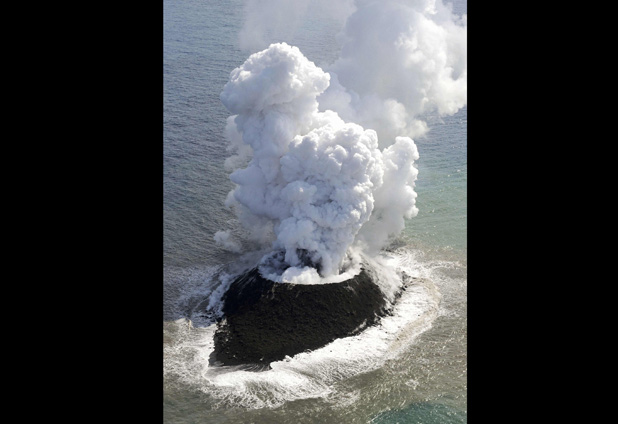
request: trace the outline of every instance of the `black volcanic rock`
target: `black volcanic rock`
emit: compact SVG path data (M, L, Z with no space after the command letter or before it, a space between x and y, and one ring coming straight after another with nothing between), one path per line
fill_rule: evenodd
M254 268L236 279L230 286L223 298L224 318L218 323L214 338L215 348L210 361L224 365L258 364L266 366L271 362L308 350L317 349L338 338L356 334L366 327L375 324L386 312L386 301L381 291L364 268L357 276L343 282L318 285L306 285L274 282L261 277L258 270Z

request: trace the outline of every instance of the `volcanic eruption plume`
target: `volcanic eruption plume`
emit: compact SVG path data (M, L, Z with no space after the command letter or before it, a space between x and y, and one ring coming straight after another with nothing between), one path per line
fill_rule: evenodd
M466 21L453 15L440 1L358 1L347 10L341 56L324 71L305 57L298 48L283 42L274 43L250 55L241 66L233 70L220 96L222 102L230 112L226 133L233 154L226 162L234 187L225 204L234 210L249 238L272 248L261 260L261 273L276 282L313 283L341 272L357 251L375 253L404 228L405 220L417 215L414 187L418 172L413 163L420 157L413 138L426 133L427 125L418 117L425 113L452 114L465 105L467 76L466 53ZM239 245L226 230L214 235L219 243L238 252ZM266 8L275 2L261 2Z

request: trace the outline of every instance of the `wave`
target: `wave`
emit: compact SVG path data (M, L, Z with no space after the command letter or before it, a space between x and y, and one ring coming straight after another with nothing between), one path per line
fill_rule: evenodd
M338 339L318 349L301 353L270 364L271 369L258 372L254 369L241 366L211 366L208 359L214 348L215 318L221 297L236 274L226 273L223 267L212 273L211 280L203 284L210 287L209 307L210 315L204 314L204 309L196 304L188 316L166 322L164 326L164 377L166 386L181 385L205 394L213 408L236 406L248 408L273 408L294 400L319 397L326 400L339 398L335 384L353 376L380 368L388 361L398 358L420 335L431 327L436 318L442 314L440 306L442 295L439 289L447 278L440 269L458 267L457 262L439 261L418 261L423 255L407 246L391 252L384 252L373 261L374 268L379 271L379 281L390 278L395 274L405 276L400 282L405 288L395 303L391 315L382 318L379 324L368 328L357 335ZM195 296L204 296L202 292Z

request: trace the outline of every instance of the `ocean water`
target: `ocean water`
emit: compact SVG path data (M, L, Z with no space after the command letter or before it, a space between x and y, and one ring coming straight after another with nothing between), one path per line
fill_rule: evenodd
M272 370L262 373L208 368L208 356L211 351L214 326L197 312L220 296L231 276L253 263L258 254L251 254L254 246L243 244L243 255L222 250L213 240L214 232L224 229L241 231L234 215L223 204L232 186L223 164L228 154L223 134L228 114L218 97L232 70L243 63L249 54L239 48L238 35L243 23L243 2L239 0L164 0L164 153L164 286L163 323L164 347L164 423L466 423L467 415L467 107L448 117L426 116L431 131L415 141L420 154L416 186L418 215L406 222L406 228L380 260L417 278L418 283L403 297L395 314L376 328L348 340L341 339L323 348L274 363ZM304 55L321 67L332 62L340 52L335 38L342 22L310 9L301 25L284 29L285 41L300 48ZM467 1L455 1L453 10L459 14L467 12Z

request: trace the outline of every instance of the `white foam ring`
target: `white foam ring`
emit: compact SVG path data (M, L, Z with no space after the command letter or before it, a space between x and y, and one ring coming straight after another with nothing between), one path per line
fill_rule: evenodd
M299 399L321 397L327 400L335 395L333 386L341 380L379 368L387 361L397 358L420 334L429 329L438 315L441 295L431 278L431 272L422 264L409 259L415 253L405 250L400 250L374 260L374 265L383 289L393 288L393 281L385 281L403 273L411 277L404 282L399 278L400 284L405 284L406 288L401 296L394 304L392 314L381 319L380 323L355 336L338 339L321 348L301 353L283 360L272 362L270 370L257 372L236 367L210 366L208 359L214 348L213 336L216 329L214 325L199 328L190 326L192 322L182 319L175 322L176 332L174 341L165 347L164 358L164 375L167 381L173 380L188 385L209 395L214 402L215 407L241 406L247 408L277 407L286 402Z

